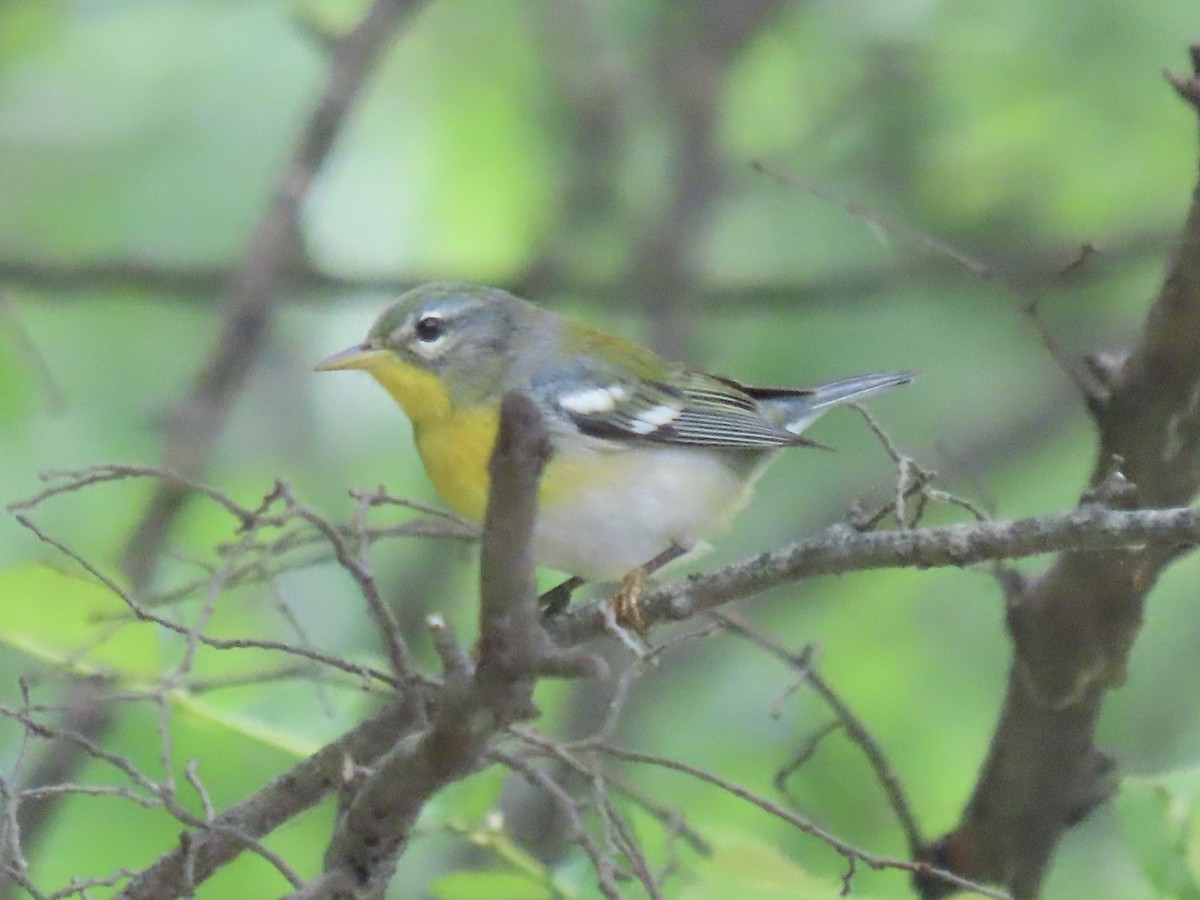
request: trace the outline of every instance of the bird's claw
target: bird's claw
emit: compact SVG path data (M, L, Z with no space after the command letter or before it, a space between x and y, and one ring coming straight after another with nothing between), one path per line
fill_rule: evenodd
M644 639L646 638L648 627L640 607L640 601L646 585L647 575L645 567L640 566L624 576L611 602L612 611L616 624L634 632Z

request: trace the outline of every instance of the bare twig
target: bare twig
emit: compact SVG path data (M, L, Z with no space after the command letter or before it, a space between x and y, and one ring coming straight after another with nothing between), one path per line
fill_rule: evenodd
M593 805L599 816L614 848L624 855L629 862L632 873L641 884L651 900L662 900L662 894L629 824L613 804L607 790L607 781L597 766L593 766L594 774L592 781L593 791Z
M700 855L712 854L712 846L705 838L685 821L679 811L667 808L650 799L643 791L615 773L605 772L604 777L608 785L641 807L670 831L676 832ZM566 745L542 735L528 726L514 725L508 730L523 741L542 753L563 763L572 770L590 779L596 775L596 767L582 760ZM592 739L576 746L590 746L597 741Z
M13 775L20 780L10 786L9 797L4 798L9 820L9 829L0 828L0 833L6 833L6 840L0 843L0 860L9 868L15 866L23 870L25 851L38 845L42 836L53 823L63 795L45 790L68 783L90 758L85 749L60 737L47 740L27 771L23 771L31 730L27 725ZM104 698L111 686L105 678L70 678L65 686L66 696L60 711L56 730L83 735L94 742L111 724L112 714ZM0 897L11 897L14 882L0 874ZM30 709L27 686L23 682L24 708L27 713Z
M292 884L299 884L299 879L279 856L265 847L253 836L226 822L200 820L178 802L171 778L158 783L142 772L128 759L101 747L89 737L39 722L26 711L0 704L0 715L20 723L32 734L48 740L61 740L82 750L87 756L116 770L184 825L195 827L202 827L221 832L238 843L240 849L248 849L269 862Z
M306 521L324 536L334 551L337 561L356 581L378 631L395 676L401 680L408 676L408 651L395 616L379 592L367 554L369 543L363 518L370 503L360 500L359 510L355 517L355 528L358 538L358 550L353 551L336 526L313 510L299 503L289 489L283 488L282 492L288 504L289 511Z
M935 502L958 507L968 512L977 520L984 521L991 518L977 505L965 498L931 487L937 473L918 464L913 457L901 451L880 423L862 403L851 403L847 406L858 412L882 446L886 454L897 465L898 475L894 499L870 515L857 515L852 518L852 523L855 528L866 531L874 528L890 513L894 511L899 527L916 526L920 522L927 503ZM914 514L909 516L906 509L906 500L912 496L917 496L920 502Z
M235 502L226 493L184 478L167 468L117 464L102 464L78 470L51 470L39 473L39 478L44 482L57 482L35 495L23 500L10 503L5 507L9 511L33 510L52 497L66 493L73 493L95 484L134 478L150 478L183 487L188 491L204 495L225 509L244 526L254 521L256 517L253 511Z
M224 639L198 633L187 627L150 611L113 580L72 548L52 537L26 516L19 514L14 518L22 525L31 531L41 540L78 564L124 602L137 620L150 622L186 637L193 635L199 643L219 649L260 649L273 650L310 660L360 677L365 682L375 679L395 688L399 683L394 677L369 666L355 664L334 656L280 641L249 638Z
M601 851L584 824L581 805L565 789L546 773L518 755L496 749L488 750L488 756L519 774L529 783L548 796L570 828L569 840L579 845L591 861L596 872L601 893L610 900L620 900L622 895L616 882L617 868L611 856Z
M1025 306L1024 311L1036 330L1041 341L1046 350L1062 371L1067 375L1082 397L1090 402L1106 402L1110 395L1110 389L1091 367L1083 364L1065 350L1058 338L1042 314L1040 298L1035 298Z
M816 669L808 648L797 655L742 617L732 612L718 610L710 613L731 632L749 640L770 653L793 669L833 711L837 724L862 751L887 796L889 804L903 829L913 859L920 859L927 848L911 806L895 771L876 739L824 677Z
M262 837L284 822L317 803L339 784L347 757L363 765L372 762L399 737L424 723L424 705L416 691L411 691L386 707L373 717L303 761L259 792L216 817L209 827L192 832L190 848L181 847L166 854L152 866L136 874L118 896L124 900L162 900L183 895L187 884L198 884L241 851L245 844L231 835L233 831L252 837Z
M932 252L936 256L947 258L977 277L1006 283L1004 277L988 263L963 251L942 239L922 231L899 219L889 216L862 203L839 196L820 183L803 176L782 172L760 161L753 161L751 168L768 176L783 185L803 191L841 209L866 223L877 233L899 234Z
M941 881L956 888L999 900L1008 900L1008 895L920 861L913 862L874 855L846 842L812 822L735 783L679 761L630 751L604 744L597 744L594 748L596 752L626 761L651 765L679 772L719 788L754 805L805 833L815 837L849 860L855 860L875 869L894 869Z

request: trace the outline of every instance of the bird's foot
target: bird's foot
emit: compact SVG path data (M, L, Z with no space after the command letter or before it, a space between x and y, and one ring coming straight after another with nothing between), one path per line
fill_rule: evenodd
M616 625L634 632L644 640L649 628L641 608L641 598L646 586L647 578L665 566L690 552L692 545L674 542L646 563L625 574L611 603L612 617Z
M640 608L640 601L646 585L647 571L646 566L640 566L625 575L611 601L611 605L614 621L620 627L631 630L644 640L647 633L647 624Z

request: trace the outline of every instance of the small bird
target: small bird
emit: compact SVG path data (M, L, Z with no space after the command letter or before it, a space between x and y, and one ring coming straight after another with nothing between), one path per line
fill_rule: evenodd
M758 388L666 361L647 349L602 330L544 310L501 289L464 283L433 283L408 290L375 321L364 342L322 360L317 371L363 369L388 391L411 421L417 450L437 491L454 511L475 523L483 520L489 489L487 465L497 431L501 398L509 391L521 391L537 403L549 431L552 453L542 476L533 548L536 563L571 575L567 591L585 581L622 582L615 603L618 621L642 630L636 602L646 575L721 529L747 504L756 479L782 448L814 444L802 432L830 408L911 381L911 372L882 372L805 388Z

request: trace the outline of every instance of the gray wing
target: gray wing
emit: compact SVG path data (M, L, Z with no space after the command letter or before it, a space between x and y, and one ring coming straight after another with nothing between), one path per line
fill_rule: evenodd
M636 378L631 373L601 364L576 362L539 375L532 383L534 397L553 414L565 418L585 434L602 439L674 445L720 447L734 449L767 449L811 443L764 415L758 401L739 385L701 373L684 370L673 372L672 383Z

